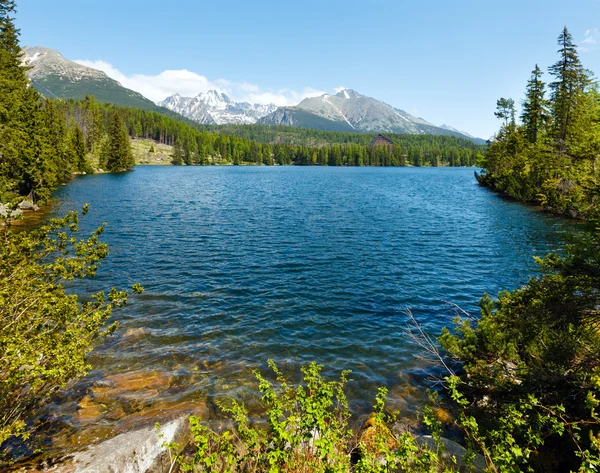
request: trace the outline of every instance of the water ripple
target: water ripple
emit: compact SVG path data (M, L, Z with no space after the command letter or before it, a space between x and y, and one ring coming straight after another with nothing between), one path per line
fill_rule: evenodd
M110 245L110 254L95 279L74 285L75 291L88 292L139 282L147 289L132 305L114 314L122 326L118 335L96 350L92 360L97 368L90 378L96 379L117 372L143 368L174 372L190 384L159 394L170 400L198 395L213 395L218 389L239 393L252 368L263 368L268 357L291 369L314 360L327 365L329 374L348 368L353 370L352 395L358 409L370 405L376 385L422 384L422 366L413 356L417 349L404 333L408 309L434 335L451 322L456 312L445 300L475 314L480 296L520 285L536 270L532 257L559 248L562 236L573 226L567 222L503 200L476 185L471 169L240 167L141 167L130 173L81 177L56 193L63 204L59 212L90 202L91 210L83 225L88 231L105 221L110 222L102 238ZM135 328L146 328L143 337L123 338L123 333Z

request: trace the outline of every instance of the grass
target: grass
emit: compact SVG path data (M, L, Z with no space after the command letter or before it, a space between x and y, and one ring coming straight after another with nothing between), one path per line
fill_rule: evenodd
M131 145L135 160L136 165L171 165L172 146L157 143L151 140L141 140L135 139L131 141ZM155 152L150 152L153 146Z

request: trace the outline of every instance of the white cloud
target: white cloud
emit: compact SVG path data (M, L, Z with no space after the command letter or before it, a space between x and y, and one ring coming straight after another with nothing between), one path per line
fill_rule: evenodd
M339 87L334 88L334 90L337 94L338 93L348 88L346 87L341 86Z
M587 29L584 33L584 38L581 42L579 49L579 51L583 53L591 51L597 48L600 37L600 30L596 28L592 29Z
M200 93L215 90L225 93L237 101L246 101L252 103L267 104L272 103L279 106L297 105L303 98L323 95L324 91L307 87L300 91L288 89L270 90L263 90L259 86L245 82L236 82L223 79L210 80L206 77L184 69L180 70L166 70L156 75L133 74L128 76L117 69L111 64L101 60L74 60L79 64L103 71L110 77L118 81L125 87L133 90L156 102L160 101L176 93L185 96L195 96Z

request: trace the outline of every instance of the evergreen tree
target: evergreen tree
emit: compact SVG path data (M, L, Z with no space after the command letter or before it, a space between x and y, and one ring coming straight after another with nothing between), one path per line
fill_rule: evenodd
M179 140L177 140L174 145L173 148L172 161L170 162L174 165L182 165L183 163L183 152L181 144Z
M49 100L45 100L43 104L43 115L44 125L48 133L49 144L53 154L50 159L55 168L57 181L64 181L70 178L74 169L76 169L76 159L71 149L64 113L59 109L57 101Z
M18 183L23 166L21 159L21 152L25 143L25 136L20 123L19 109L27 86L27 80L25 71L20 64L20 55L21 51L18 42L18 32L15 27L11 15L15 13L15 2L8 0L0 0L0 172L4 178L0 181L0 198L6 198L18 192Z
M515 113L514 100L512 99L500 98L497 102L497 110L495 113L496 117L504 120L504 126L507 127L511 124L515 124Z
M559 47L558 52L560 56L559 60L549 68L550 73L556 80L550 84L552 108L552 130L555 137L563 146L568 140L574 118L574 113L586 87L591 82L588 73L583 67L578 56L577 49L568 30L565 26L558 38Z
M132 169L135 163L129 140L129 135L119 114L116 110L113 114L108 127L108 145L105 150L106 156L106 170L110 172L129 170Z
M86 143L86 148L88 152L94 152L97 144L102 140L103 130L102 117L99 104L93 96L88 96L86 95L83 102L82 110L85 114L85 120L82 116L77 117L76 123L81 129L85 137Z
M83 133L80 128L75 124L70 131L70 138L69 142L74 158L74 164L76 169L81 172L87 171L88 166L86 159L86 146L85 139Z
M548 104L545 98L545 85L541 78L543 73L536 63L535 69L532 72L531 77L527 84L526 93L526 98L523 103L523 110L521 115L521 119L525 128L525 134L529 142L534 143L536 142L540 131L543 130L549 118L547 110Z

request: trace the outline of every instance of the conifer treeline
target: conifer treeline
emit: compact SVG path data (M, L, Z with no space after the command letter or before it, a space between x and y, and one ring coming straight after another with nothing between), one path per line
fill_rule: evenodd
M232 135L263 143L320 146L331 144L356 144L368 146L373 138L373 133L357 132L340 132L288 126L248 125L230 124L226 125L199 125L200 129L207 131L216 131L223 134ZM483 150L483 146L466 139L450 135L426 135L385 133L386 137L407 151L411 147L421 149L424 156L434 155L440 157L442 162L452 165L461 165L459 164L451 164L451 149L455 156L461 155L461 151L466 149L477 150ZM464 152L465 156L469 153Z
M514 100L503 98L497 101L496 116L504 121L488 151L484 162L485 172L479 178L480 182L518 200L536 202L557 213L566 213L577 217L591 218L599 215L600 175L597 165L600 154L600 97L597 84L591 72L583 67L571 35L565 27L558 38L558 61L548 69L552 80L549 85L550 93L546 94L546 84L542 81L543 71L536 65L526 87L525 98L522 104L521 122L517 124Z
M57 184L66 180L75 172L84 172L90 170L86 155L93 151L97 154L99 164L112 171L130 169L134 164L126 129L119 114L114 113L109 126L100 126L100 120L91 120L92 128L81 129L79 121L65 114L65 107L60 101L44 100L36 90L30 86L26 68L21 65L22 52L19 43L19 33L14 24L15 4L14 0L0 0L0 204L24 196L35 201L46 201ZM94 101L89 99L81 105L81 109L92 115L100 113Z
M257 125L239 128L243 137L207 130L205 126L187 121L181 121L153 112L130 108L116 107L109 104L95 104L100 113L97 118L89 115L88 108L77 101L70 100L62 102L64 113L76 119L84 130L90 127L89 123L98 121L102 124L108 117L117 111L125 122L132 138L150 139L173 147L173 164L203 165L210 164L321 165L336 166L436 166L440 165L459 166L474 166L482 147L464 139L448 136L424 135L390 135L395 144L391 149L384 147L369 147L372 134L322 132L317 130L300 130L305 139L296 139L294 143L276 138L281 135L276 129L271 133L267 132L268 127ZM231 132L237 129L226 127L223 131Z

